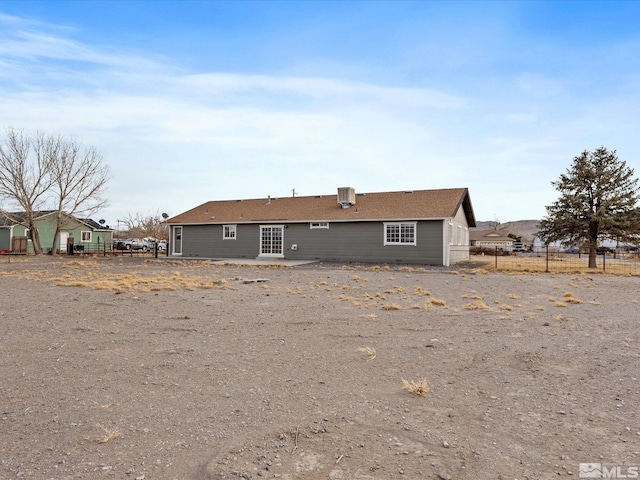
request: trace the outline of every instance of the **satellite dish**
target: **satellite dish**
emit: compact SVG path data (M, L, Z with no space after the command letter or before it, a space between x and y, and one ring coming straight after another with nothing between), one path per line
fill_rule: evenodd
M100 219L99 222L101 225L104 225L106 221L104 220L106 219Z
M166 213L162 213L161 216L162 214L163 219L165 219L165 220L170 216Z

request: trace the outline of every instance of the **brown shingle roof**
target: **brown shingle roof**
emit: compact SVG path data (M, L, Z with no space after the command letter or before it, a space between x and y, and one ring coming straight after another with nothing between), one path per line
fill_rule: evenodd
M506 230L477 230L473 229L469 231L469 239L472 241L488 241L511 242L515 240L507 235L510 233Z
M337 201L337 195L309 196L239 200L211 201L169 219L167 223L176 224L250 223L259 222L290 222L294 221L307 222L436 219L453 217L462 205L470 226L475 226L475 219L467 188L449 189L426 190L356 194L355 204L349 208L343 208Z

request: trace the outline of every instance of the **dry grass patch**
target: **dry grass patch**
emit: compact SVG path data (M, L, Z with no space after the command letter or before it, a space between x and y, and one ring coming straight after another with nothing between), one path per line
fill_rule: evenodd
M460 297L462 298L474 300L482 300L482 297L477 295L464 294Z
M492 310L481 298L477 298L473 303L465 305L464 309L469 310L483 310L488 311Z
M68 287L80 287L98 290L107 290L119 293L127 291L137 291L146 292L167 290L172 291L179 289L189 290L223 288L236 289L230 286L227 281L198 276L184 276L179 272L175 272L170 276L163 274L152 276L147 276L137 272L133 272L125 274L117 274L101 271L90 271L82 273L84 279L80 280L68 274L59 277L45 278L40 280L52 280L57 286Z
M419 381L408 381L402 377L403 388L412 394L422 396L426 395L429 391L429 387L426 378L424 378Z
M582 303L582 301L574 297L572 292L566 292L563 299L565 303L580 304Z
M103 433L99 438L95 439L96 443L105 444L111 441L122 437L122 433L116 429L108 428L98 425L103 432Z
M400 310L403 308L399 305L394 303L395 304L384 304L382 307L382 309L390 311L393 310Z
M371 347L361 347L357 349L359 350L358 351L363 353L367 355L367 361L370 361L376 358L377 354L375 349Z
M438 299L434 298L431 298L429 301L430 304L436 306L447 307L447 304L445 300Z

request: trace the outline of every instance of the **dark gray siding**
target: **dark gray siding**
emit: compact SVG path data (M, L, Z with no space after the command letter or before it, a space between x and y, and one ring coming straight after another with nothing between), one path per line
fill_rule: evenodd
M285 224L284 235L284 257L291 260L310 260L396 263L414 263L432 265L442 265L443 221L418 221L417 233L417 245L384 245L384 222L336 223L330 223L328 229L311 229L309 223ZM260 225L238 225L236 240L222 240L222 225L185 225L182 231L182 257L223 258L256 258L260 252ZM295 251L291 248L294 244L298 247Z
M443 221L420 221L417 226L417 246L384 246L384 222L330 223L330 229L311 229L309 223L285 224L284 235L284 258L295 260L351 261L360 262L409 263L443 265ZM222 240L222 225L203 225L201 226L183 226L183 257L224 258L256 258L259 254L260 225L237 225L237 240ZM295 251L291 248L294 244L298 247Z
M197 226L184 226L183 231L183 257L224 258L256 258L259 253L259 236L260 234L259 225L237 225L236 240L223 240L223 225L199 225Z
M418 222L417 231L417 246L404 245L384 246L384 222L338 223L330 223L330 229L310 229L309 223L288 225L285 231L285 257L289 259L313 259L329 261L347 261L368 262L442 264L442 244L443 221ZM292 243L297 245L297 250L291 250Z

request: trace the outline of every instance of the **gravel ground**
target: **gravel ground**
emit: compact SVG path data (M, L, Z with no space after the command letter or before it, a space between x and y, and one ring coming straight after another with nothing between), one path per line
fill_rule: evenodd
M627 468L640 465L640 391L639 278L597 275L505 275L413 267L322 264L283 268L215 264L199 261L30 257L0 261L1 316L0 359L0 479L347 479L522 479L579 478L579 463L595 462ZM402 380L419 383L426 379L429 390L421 396L404 389Z

